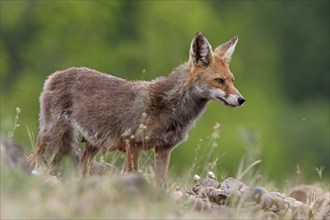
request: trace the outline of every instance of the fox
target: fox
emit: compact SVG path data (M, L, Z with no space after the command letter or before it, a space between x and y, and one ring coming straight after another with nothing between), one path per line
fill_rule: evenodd
M210 100L214 100L227 106L234 107L242 106L246 100L234 86L234 76L229 67L230 61L238 41L237 35L213 50L206 37L202 32L197 32L190 43L189 59L174 70L166 77L159 77L150 81L141 80L135 81L130 81L84 67L73 67L53 73L46 79L40 97L39 130L35 149L30 158L32 168L38 159L42 159L46 166L51 167L54 174L58 170L60 162L64 155L68 155L72 157L81 175L85 176L88 172L87 168L92 162L96 154L101 150L105 152L118 150L124 153L126 158L125 166L127 172L138 172L140 151L154 150L155 176L157 185L162 185L166 182L171 153L173 149L188 138L188 133L207 106ZM83 139L85 144L82 154L77 151L79 134Z

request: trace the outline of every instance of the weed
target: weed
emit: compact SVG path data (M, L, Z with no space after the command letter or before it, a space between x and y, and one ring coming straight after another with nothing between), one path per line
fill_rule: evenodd
M220 162L223 155L214 157L214 153L218 146L221 130L220 124L215 124L212 134L208 137L208 141L199 140L196 146L194 161L191 167L183 176L175 177L169 173L168 183L165 189L159 189L148 183L154 182L153 151L142 151L139 172L146 179L146 183L139 178L128 179L121 174L125 173L123 155L120 151L98 155L97 159L101 162L109 161L118 167L122 166L120 175L108 175L99 177L91 176L85 179L78 179L69 172L74 170L63 170L65 178L60 181L46 172L41 172L37 175L27 176L13 170L6 170L1 177L2 186L1 191L1 219L39 219L50 218L75 219L79 218L90 219L148 219L152 218L161 219L198 219L221 218L216 213L208 212L196 212L196 203L186 199L184 192L207 177L215 179L219 178L219 173L216 169ZM256 174L256 168L261 162L259 154L257 133L250 133L245 131L247 153L242 159L236 176L240 180L244 178L244 182L253 183L259 178ZM253 207L248 207L237 198L233 197L233 202L237 201L237 206L230 207L236 212L232 218L239 219L249 219L254 217ZM291 186L295 184L302 174L300 166L297 166L295 180ZM317 204L318 198L313 197L307 203L311 208ZM315 169L321 179L325 167L321 166ZM206 143L209 151L205 154L201 154L201 147ZM65 167L74 167L66 157L63 161ZM34 146L34 139L32 133L28 130L32 145ZM221 215L227 211L225 207L219 211ZM222 173L220 178L227 178L226 174ZM170 197L173 193L177 196L174 200ZM327 206L319 208L326 210ZM56 156L52 155L52 161ZM42 171L41 167L37 168Z
M14 124L12 130L8 132L8 138L13 138L14 136L15 131L19 126L20 128L20 124L18 124L19 116L20 112L21 114L21 109L18 107L16 107L16 114Z
M326 166L321 166L318 168L316 167L315 169L320 179L322 178L324 170L326 169Z

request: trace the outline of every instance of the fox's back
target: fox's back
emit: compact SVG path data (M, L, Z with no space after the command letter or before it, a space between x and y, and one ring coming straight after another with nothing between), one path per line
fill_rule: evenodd
M70 68L63 71L58 71L51 75L45 83L43 91L40 98L41 104L41 117L46 123L50 120L62 120L74 127L87 138L91 137L89 141L100 143L108 136L113 136L113 138L117 138L132 126L138 126L139 119L146 105L147 85L141 82L131 82L120 78L105 74L86 68Z

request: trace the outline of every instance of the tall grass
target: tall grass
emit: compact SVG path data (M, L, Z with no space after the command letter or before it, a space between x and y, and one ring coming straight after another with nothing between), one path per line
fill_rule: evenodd
M223 155L217 156L214 153L218 145L221 132L221 125L216 123L206 142L200 140L197 144L195 150L195 158L191 167L183 176L177 177L169 173L166 187L161 189L154 186L155 179L154 168L154 151L147 151L142 153L138 172L145 178L142 179L134 175L129 176L123 175L125 171L124 164L124 156L120 151L97 155L96 160L103 162L107 161L119 168L119 174L111 174L103 176L90 176L86 179L82 179L74 175L74 165L65 159L62 167L65 178L59 179L51 176L39 166L39 175L25 175L18 169L5 169L1 165L1 219L42 219L46 218L61 219L162 219L197 219L220 218L219 213L205 212L196 212L194 203L185 199L181 194L200 181L197 177L205 178L211 176L220 180L227 178L225 172L219 173L217 166L222 159ZM242 130L241 137L245 143L248 152L242 159L238 168L236 178L251 186L259 184L258 167L261 163L258 145L259 137L257 133ZM252 218L252 212L243 212L236 206L237 211L233 218L245 219ZM298 179L302 174L298 166L294 179L287 189L282 191L288 192L295 184L299 183ZM9 137L13 138L18 122L18 110L17 119ZM201 153L201 147L205 143L209 149L205 154ZM29 131L30 142L34 146L34 135ZM316 169L318 175L322 178L323 167ZM329 184L321 187L328 191ZM311 207L316 200L308 201ZM221 212L226 212L225 206ZM263 179L265 185L268 181Z

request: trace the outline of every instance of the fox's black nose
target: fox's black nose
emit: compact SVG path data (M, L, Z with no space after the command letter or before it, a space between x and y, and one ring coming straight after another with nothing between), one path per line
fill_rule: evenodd
M238 100L237 100L240 105L241 105L246 101L243 97L239 97Z

